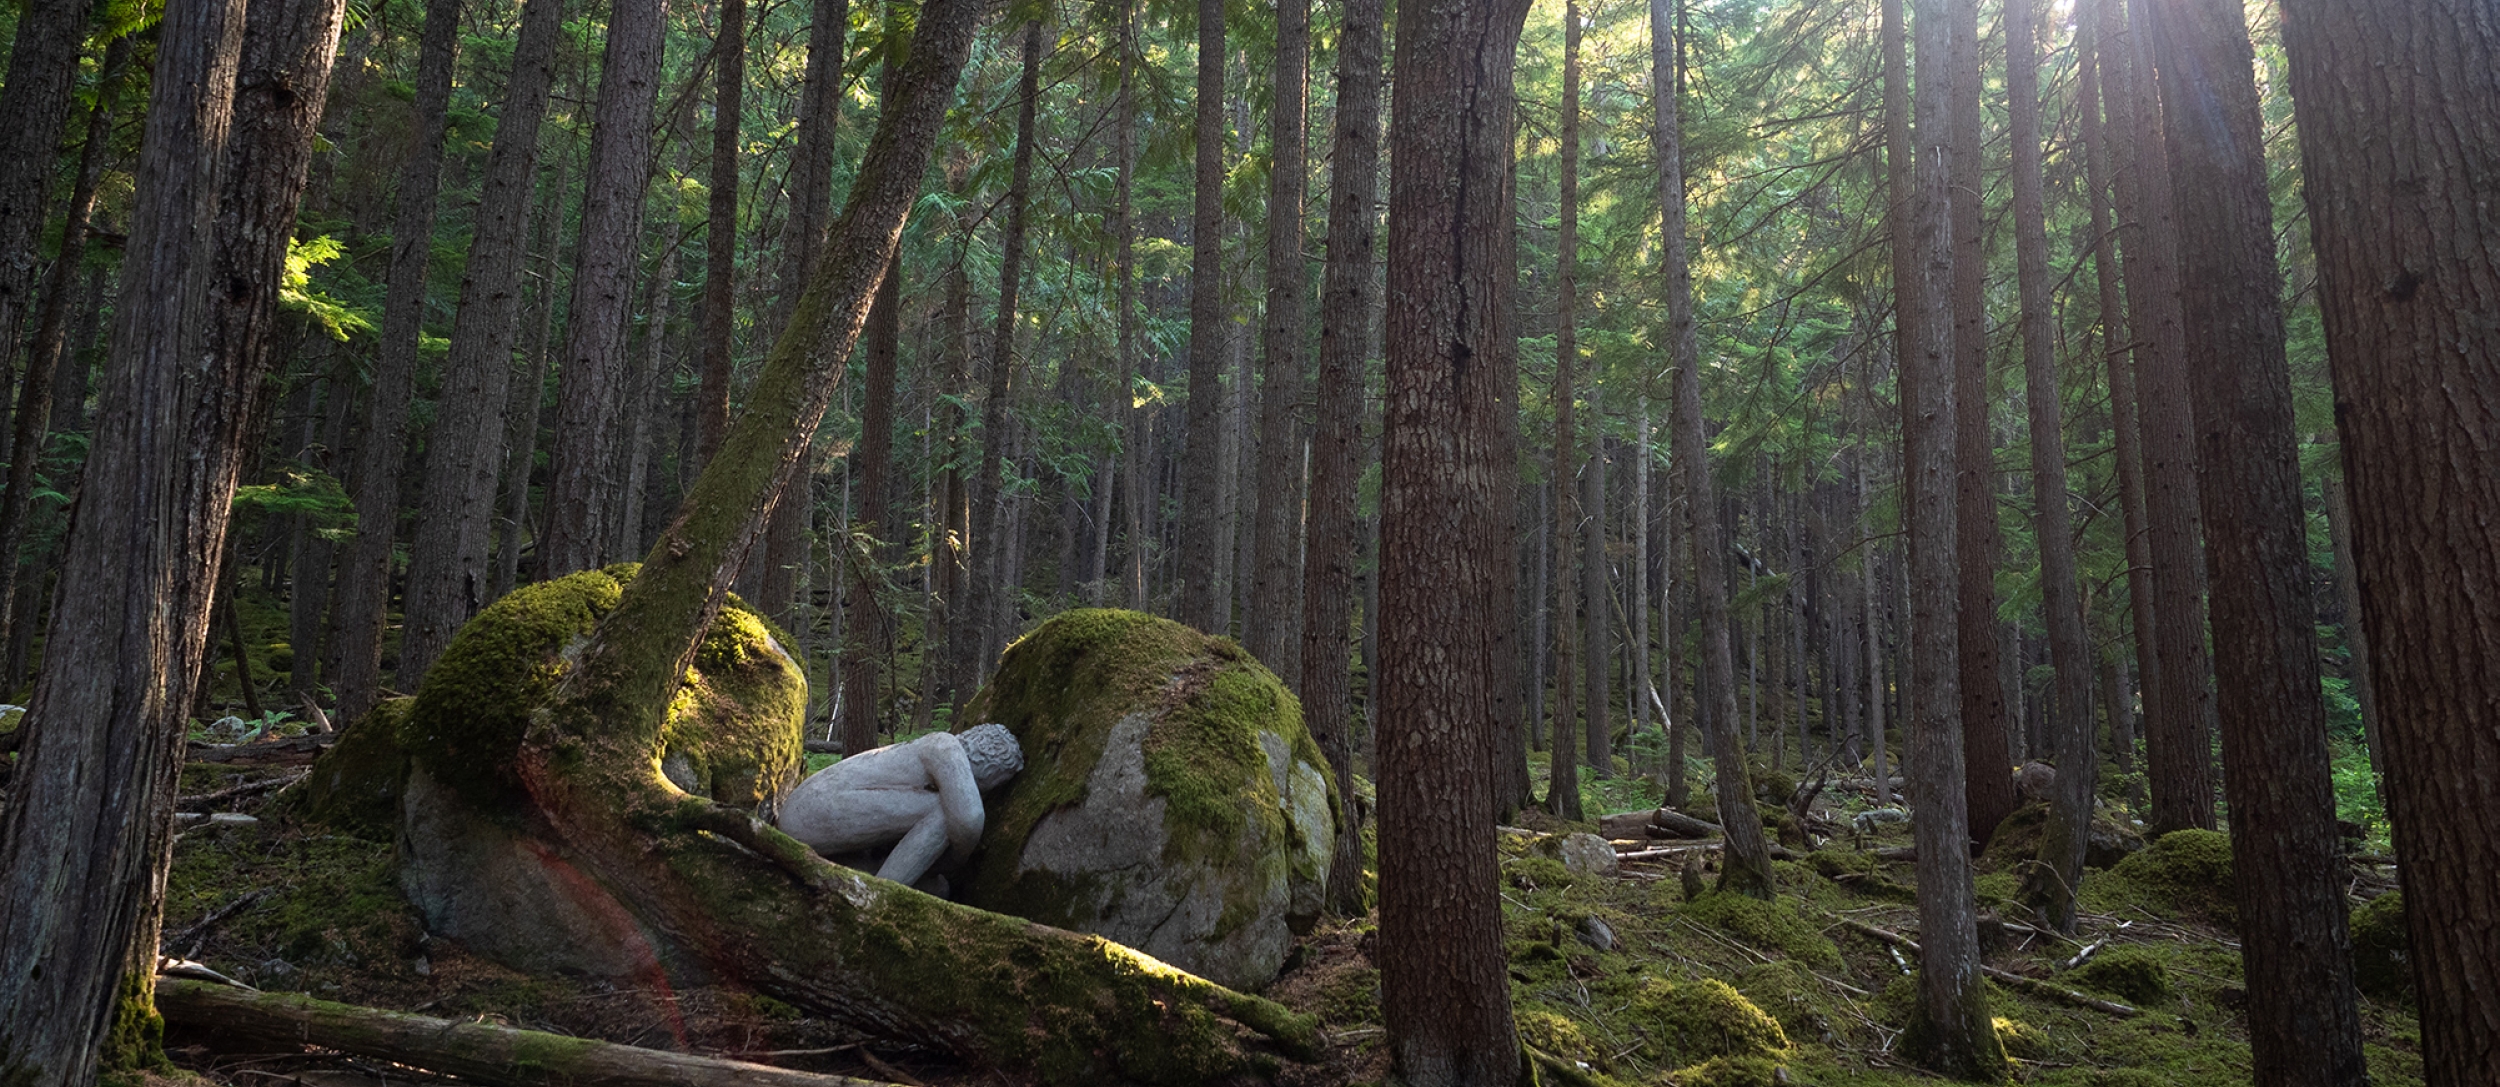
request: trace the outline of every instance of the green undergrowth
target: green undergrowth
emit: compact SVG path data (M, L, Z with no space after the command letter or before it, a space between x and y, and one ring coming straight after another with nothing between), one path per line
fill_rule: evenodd
M1768 903L1709 891L1687 902L1676 867L1634 864L1618 879L1575 878L1519 831L1501 838L1504 950L1522 1042L1599 1084L1694 1087L1784 1083L1837 1087L1886 1087L1949 1082L1916 1069L1897 1048L1915 1007L1914 957L1845 926L1844 918L1916 939L1913 866L1877 858L1875 849L1909 844L1908 828L1892 825L1854 844L1847 833L1793 863L1776 863L1779 898ZM2245 1030L2245 992L2234 935L2220 923L2216 904L2228 902L2227 838L2173 835L2115 871L2086 871L2082 941L2108 941L2079 970L2063 970L2082 945L2009 931L1987 947L1990 965L2141 1010L2127 1018L1988 982L1988 1002L2013 1083L2071 1087L2246 1087L2252 1070ZM1349 1034L1348 1053L1377 1045L1377 973L1366 964L1286 1002L1318 1016L1327 1032ZM2422 1083L2417 1025L2401 1003L2372 997L2362 1007L2372 1081L2383 1086ZM2385 899L2356 916L2357 933L2385 932L2401 907ZM1613 933L1614 947L1603 950L1584 937L1593 918ZM1523 816L1537 830L1563 834L1592 827ZM2008 872L1981 878L1999 893L1988 898L2009 899L2015 878ZM1692 1043L1697 1034L1735 1041L1722 1052ZM1297 975L1289 972L1277 991L1299 995Z

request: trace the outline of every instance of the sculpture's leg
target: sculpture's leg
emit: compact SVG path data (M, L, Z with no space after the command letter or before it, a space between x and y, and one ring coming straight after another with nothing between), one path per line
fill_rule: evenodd
M924 817L898 842L877 873L878 877L909 885L914 883L926 872L945 849L947 842L947 824L943 811L933 810Z

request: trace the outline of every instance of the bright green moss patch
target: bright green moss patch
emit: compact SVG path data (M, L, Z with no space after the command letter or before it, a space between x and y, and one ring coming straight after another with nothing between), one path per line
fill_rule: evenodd
M2021 1021L1997 1015L1993 1020L1994 1032L2000 1047L2006 1056L2017 1060L2034 1061L2046 1059L2051 1049L2048 1037L2041 1031Z
M1800 914L1797 900L1788 896L1768 902L1737 894L1713 891L1682 906L1684 917L1721 929L1763 950L1774 950L1814 967L1841 968L1842 959L1834 943Z
M1725 982L1714 978L1691 982L1647 981L1634 995L1624 1017L1641 1041L1643 1055L1663 1065L1688 1065L1720 1057L1769 1057L1786 1050L1790 1044L1779 1023Z
M2068 981L2112 995L2139 1006L2152 1006L2168 1001L2175 993L2167 968L2159 955L2144 947L2126 946L2107 950L2065 976Z
M1576 1022L1551 1010L1531 1007L1519 1010L1516 1020L1521 1039L1527 1045L1566 1060L1593 1061L1598 1057L1586 1034Z
M1779 1087L1783 1082L1779 1063L1765 1056L1723 1056L1674 1071L1669 1080L1678 1087Z

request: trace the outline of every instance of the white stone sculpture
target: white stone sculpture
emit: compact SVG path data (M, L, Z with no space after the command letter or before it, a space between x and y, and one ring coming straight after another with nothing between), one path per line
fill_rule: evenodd
M782 802L777 820L778 828L836 862L871 862L875 851L892 847L876 870L878 877L914 885L933 872L958 865L976 848L986 822L982 793L995 789L1024 768L1022 752L1014 735L1002 724L984 724L960 734L938 733L850 756L808 777ZM943 895L942 876L935 887L923 887Z

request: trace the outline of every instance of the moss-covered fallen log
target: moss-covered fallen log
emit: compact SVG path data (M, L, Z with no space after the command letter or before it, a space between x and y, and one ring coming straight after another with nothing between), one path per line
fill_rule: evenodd
M592 1083L616 1087L891 1087L874 1081L796 1071L752 1063L646 1049L477 1022L461 1022L323 1001L299 994L264 993L194 980L163 978L158 983L156 1005L170 1027L200 1032L224 1043L285 1048L311 1046L398 1063L502 1087L532 1087Z

